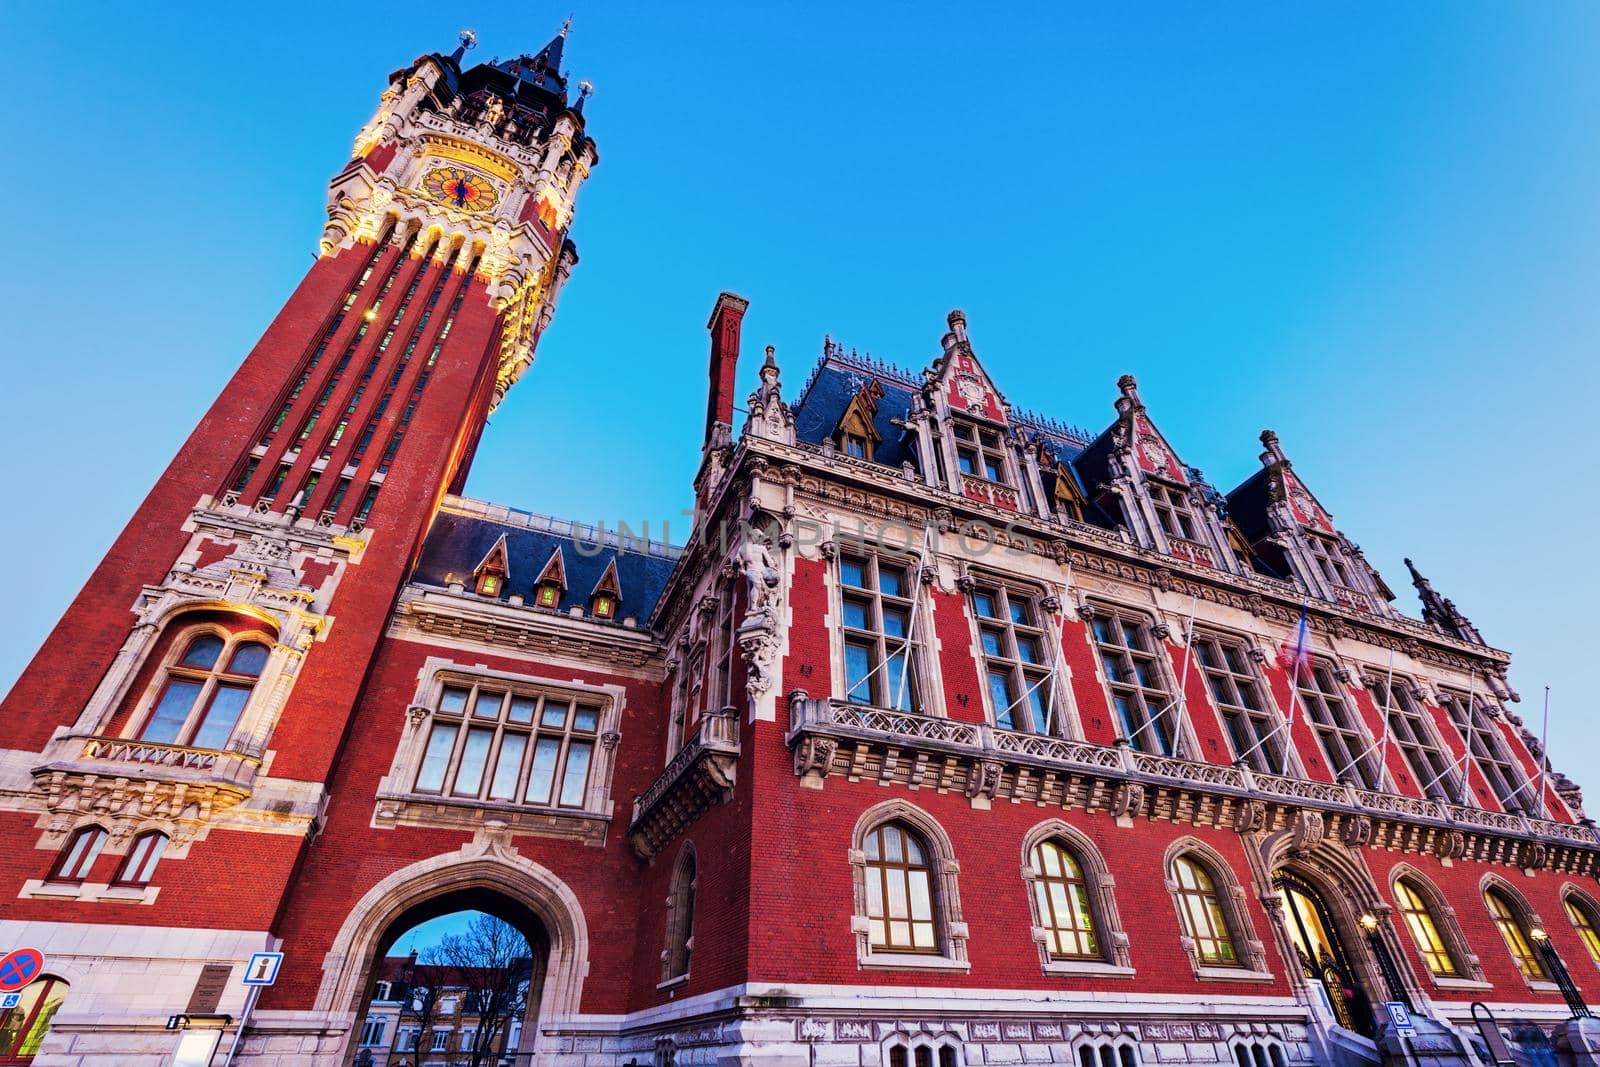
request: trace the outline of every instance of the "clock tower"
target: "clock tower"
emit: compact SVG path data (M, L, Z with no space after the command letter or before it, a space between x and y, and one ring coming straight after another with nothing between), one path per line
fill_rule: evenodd
M271 947L273 926L300 857L327 813L330 776L354 729L354 710L394 607L442 497L460 489L487 416L528 368L578 254L568 236L578 191L598 158L582 113L588 86L572 94L561 65L566 28L537 53L472 65L470 32L453 52L423 55L395 72L332 182L316 261L196 427L4 700L0 832L15 846L0 863L8 916L39 942L58 945L87 923L149 930L150 959L132 951L94 964L99 989L137 988L154 958L211 959L218 931L226 931L228 958ZM137 1034L149 1021L110 1011L99 1028ZM127 882L158 855L166 885Z

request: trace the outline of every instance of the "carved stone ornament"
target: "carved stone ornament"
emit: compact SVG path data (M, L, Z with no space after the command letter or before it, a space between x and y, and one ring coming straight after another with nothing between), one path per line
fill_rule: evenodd
M753 695L761 695L770 691L776 682L775 669L778 656L778 642L775 619L764 616L748 619L740 625L736 636L747 674L747 690Z
M1460 830L1450 830L1438 834L1434 842L1434 852L1442 859L1453 859L1460 858L1465 852L1466 843L1465 836Z
M838 747L837 739L808 735L801 739L794 752L794 766L796 775L816 774L819 778L826 778L830 772L833 759Z
M999 762L991 760L979 760L973 764L969 771L965 794L970 799L978 798L993 799L999 789L1002 766Z
M1262 647L1258 645L1251 645L1248 650L1249 658L1255 663L1259 665L1264 664L1268 662L1269 656L1266 650Z
M1145 803L1145 788L1141 783L1124 782L1118 784L1114 792L1109 810L1113 817L1119 818L1125 816L1133 817L1142 813Z
M1052 614L1059 614L1062 609L1062 604L1060 598L1052 594L1044 596L1040 601L1040 607L1046 612Z
M1369 844L1373 838L1374 828L1372 820L1364 815L1346 819L1343 824L1341 837L1345 844L1352 847L1359 847Z
M408 706L406 713L411 726L415 728L420 726L432 712L431 708L425 705L415 704Z
M1312 850L1324 840L1326 830L1324 817L1321 812L1303 809L1296 813L1290 827L1290 851L1297 854Z
M1235 831L1242 834L1260 832L1266 829L1268 814L1265 803L1258 800L1249 800L1240 804L1236 810L1233 824Z

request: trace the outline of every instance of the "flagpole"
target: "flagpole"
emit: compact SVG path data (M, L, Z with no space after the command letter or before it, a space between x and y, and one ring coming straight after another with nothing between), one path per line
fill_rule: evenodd
M1299 623L1296 628L1296 647L1291 670L1289 693L1289 711L1284 721L1259 739L1256 743L1236 758L1235 765L1242 765L1248 757L1285 729L1289 730L1289 746L1285 752L1292 751L1292 727L1300 703L1297 692L1299 668L1302 660L1306 657L1309 629L1306 613L1308 604L1303 599ZM1287 772L1288 762L1286 754L1283 771Z
M1192 593L1190 607L1184 641L1184 657L1177 701L1177 717L1173 750L1176 757L1181 747L1183 740L1183 729L1186 719L1186 685L1193 653L1193 629L1197 604L1197 593Z

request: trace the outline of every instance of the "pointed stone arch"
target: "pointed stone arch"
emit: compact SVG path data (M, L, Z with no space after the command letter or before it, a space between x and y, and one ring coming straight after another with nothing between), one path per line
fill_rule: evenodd
M1030 898L1030 909L1034 910L1034 940L1039 944L1043 964L1048 971L1052 966L1038 905L1034 898L1034 883L1040 876L1033 861L1035 847L1047 841L1057 842L1070 853L1082 871L1105 963L1132 971L1131 942L1121 923L1114 892L1115 880L1101 853L1089 835L1059 818L1051 818L1038 823L1023 836L1020 873Z
M1238 971L1239 967L1214 967L1199 956L1193 937L1188 936L1175 865L1180 858L1189 857L1198 862L1212 881L1218 903L1221 907L1240 962L1246 974L1263 975L1269 972L1264 944L1257 934L1249 910L1247 889L1240 881L1233 865L1212 846L1194 835L1185 835L1170 843L1163 857L1162 870L1165 886L1174 906L1181 943L1198 977L1226 977L1228 971Z
M966 946L970 931L963 919L959 894L959 866L950 837L934 817L907 801L896 798L869 807L861 813L852 830L848 858L852 868L854 906L851 919L851 930L857 944L859 965L866 966L883 966L884 953L873 951L870 942L866 880L866 837L873 830L888 823L900 823L915 833L931 854L935 914L941 929L940 960L929 957L921 961L894 956L901 966L913 965L964 970L969 968Z
M543 971L537 998L530 997L530 1016L538 1019L539 1031L578 1012L589 959L589 935L581 903L569 887L550 870L520 855L497 835L483 835L454 852L419 861L397 870L372 887L349 912L323 961L323 974L314 1009L330 1019L347 1019L352 1025L362 1012L362 997L371 986L379 954L388 947L383 942L400 920L441 899L474 894L500 899L521 916L537 921L545 937Z
M1479 982L1486 980L1480 958L1472 947L1460 925L1456 909L1428 876L1412 864L1403 862L1394 865L1388 873L1387 882L1391 900L1398 906L1399 896L1398 884L1403 881L1424 903L1450 955L1461 973L1459 978ZM1415 945L1416 936L1408 927L1407 934L1420 954L1421 946ZM1436 985L1440 984L1440 978L1429 973L1429 977ZM1407 923L1403 920L1393 924L1397 929Z

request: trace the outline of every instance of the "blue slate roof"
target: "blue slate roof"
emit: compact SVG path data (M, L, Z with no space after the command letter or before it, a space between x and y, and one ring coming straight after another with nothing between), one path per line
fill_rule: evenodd
M417 584L445 588L456 582L473 589L473 572L503 535L506 539L509 575L496 598L503 602L514 593L522 596L531 610L551 610L533 608L534 583L559 545L562 553L567 587L556 610L564 614L576 607L587 613L590 595L613 559L616 563L621 596L616 619L635 618L642 627L647 623L680 553L680 549L638 536L618 536L616 529L598 530L585 524L542 516L464 498L446 497L433 521L412 579Z

